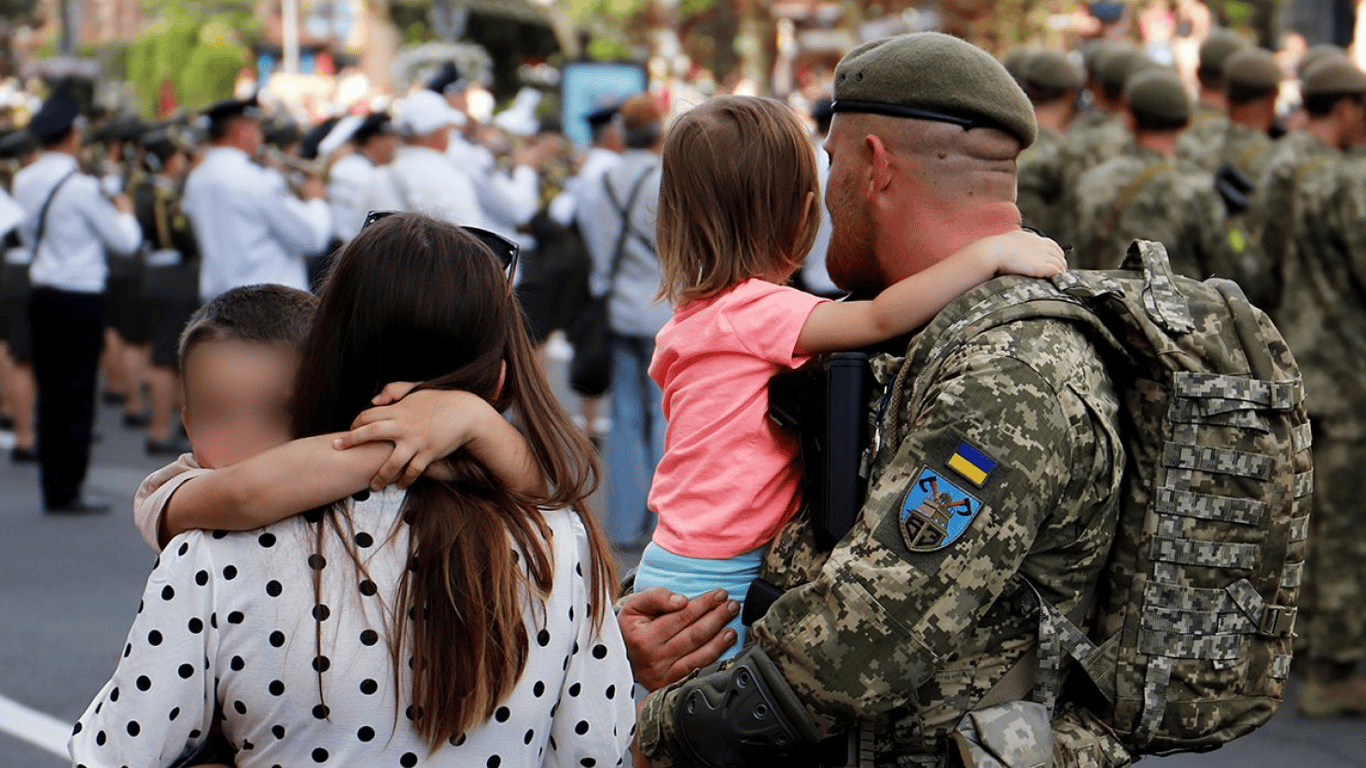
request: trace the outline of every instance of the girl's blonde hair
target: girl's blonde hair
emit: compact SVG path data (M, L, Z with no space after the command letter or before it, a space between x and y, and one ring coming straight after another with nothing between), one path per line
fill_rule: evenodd
M712 297L749 278L789 275L799 267L815 240L820 221L820 188L813 147L803 125L788 107L772 99L724 95L709 100L680 116L669 129L662 151L662 177L657 219L658 250L662 268L661 296L676 305ZM808 192L814 201L808 211Z

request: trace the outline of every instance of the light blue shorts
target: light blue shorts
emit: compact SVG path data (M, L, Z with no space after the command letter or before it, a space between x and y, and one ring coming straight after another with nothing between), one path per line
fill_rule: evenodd
M702 559L677 555L652 542L644 549L635 579L635 591L640 592L655 587L662 587L690 598L718 589L724 589L732 599L742 604L752 580L758 578L767 546L731 558L723 559ZM746 631L738 614L728 625L737 632L737 641L720 658L729 658L737 654L744 644Z

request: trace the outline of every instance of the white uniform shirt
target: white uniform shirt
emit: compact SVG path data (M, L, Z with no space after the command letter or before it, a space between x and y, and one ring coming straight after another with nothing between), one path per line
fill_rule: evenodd
M331 233L331 213L325 200L305 202L290 194L282 176L255 164L241 149L215 146L187 179L182 208L190 220L201 252L200 298L206 301L233 288L253 284L274 283L305 290L309 288L303 254L320 252L325 248Z
M642 150L630 150L595 183L585 184L583 204L578 213L580 231L592 259L590 290L595 297L612 292L608 302L611 331L624 336L653 339L672 315L670 305L656 298L662 278L660 263L654 249L661 167L658 155ZM620 206L630 205L629 216L630 231L624 243L624 253L614 278L612 270L617 242L625 222L605 190L609 182ZM643 178L639 193L632 206L629 200L633 186Z
M452 131L447 154L458 167L466 170L473 183L489 229L512 239L519 239L518 229L527 224L536 213L539 202L539 175L534 169L519 165L509 174L499 171L494 155L484 146L469 143L458 131Z
M376 168L366 156L357 151L342 157L333 164L328 175L327 193L332 212L333 236L345 244L356 236L368 211L366 205L368 192Z
M142 241L140 228L133 214L120 214L104 194L97 178L77 172L56 193L48 207L43 237L30 268L32 285L80 293L102 293L107 275L106 250L123 257L135 253ZM25 213L19 232L27 248L32 249L42 207L58 183L78 168L75 158L62 153L43 153L36 161L16 174L13 187L15 199Z
M450 161L447 155L428 147L402 146L398 151L393 162L373 173L367 208L371 210L387 210L419 212L462 226L488 227L470 176Z
M818 146L816 153L818 176L821 185L822 195L817 198L815 202L821 216L821 222L813 245L802 267L802 276L809 291L823 295L834 295L841 292L830 278L826 260L832 233L832 224L829 212L824 203L824 191L828 184L830 167L828 154Z
M150 577L116 672L81 718L69 745L73 762L93 768L167 765L210 732L216 707L221 707L223 734L236 748L239 768L282 766L544 766L618 765L633 733L632 677L618 626L610 611L595 632L589 609L589 542L579 516L567 511L542 512L552 533L553 587L543 607L529 604L524 611L528 640L525 671L492 719L432 753L404 714L410 704L412 678L405 664L396 689L386 631L400 578L408 562L408 527L400 521L404 492L387 490L353 506L354 531L347 531L369 573L361 575L328 527L321 561L311 560L313 527L298 515L256 531L229 534L192 531L170 541ZM316 645L313 574L321 579L321 652ZM326 709L319 700L319 667Z

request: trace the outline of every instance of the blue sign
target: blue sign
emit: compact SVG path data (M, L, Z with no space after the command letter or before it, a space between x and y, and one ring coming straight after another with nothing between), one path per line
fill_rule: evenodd
M576 145L585 146L591 143L591 133L585 118L590 113L602 107L617 103L631 96L645 92L648 84L647 74L643 66L626 63L572 63L564 68L561 88L564 132Z

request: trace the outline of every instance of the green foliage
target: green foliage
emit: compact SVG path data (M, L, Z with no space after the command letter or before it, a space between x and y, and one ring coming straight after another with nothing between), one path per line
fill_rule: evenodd
M241 69L250 63L250 50L239 43L227 41L215 41L199 43L192 51L187 64L177 83L177 91L184 106L193 110L201 109L218 100L231 97L236 78Z
M250 49L242 43L239 28L245 26L239 18L223 16L212 18L204 24L186 17L163 23L145 33L134 42L128 55L127 77L134 85L140 111L147 116L155 114L161 83L169 77L183 106L195 109L230 96L238 72L251 61Z

